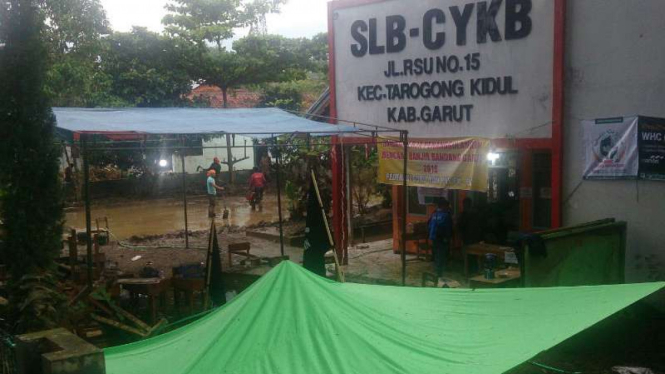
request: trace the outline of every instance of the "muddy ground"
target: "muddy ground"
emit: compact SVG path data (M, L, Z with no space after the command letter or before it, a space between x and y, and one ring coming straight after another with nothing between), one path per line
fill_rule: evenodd
M174 199L164 199L130 200L118 199L93 202L91 209L91 216L93 228L95 228L97 219L101 219L101 227L105 226L104 218L108 219L110 229L116 239L125 240L135 236L139 237L177 232L185 229L185 216L183 200ZM230 211L228 225L248 227L278 220L277 199L274 194L266 194L262 211L252 211L244 196L220 196L217 201L217 213L221 215L225 206ZM189 196L187 206L187 222L189 231L206 230L210 222L207 216L208 201L206 196ZM85 230L85 212L83 206L78 206L66 209L66 225L81 230ZM283 214L287 219L286 202L282 201Z

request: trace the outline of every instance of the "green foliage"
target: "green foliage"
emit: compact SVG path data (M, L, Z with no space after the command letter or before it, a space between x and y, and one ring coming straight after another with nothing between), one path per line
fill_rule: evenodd
M197 76L201 81L218 87L222 90L224 103L226 107L226 97L228 89L244 85L261 84L269 82L284 82L305 79L309 71L317 68L308 55L309 44L308 39L291 39L276 35L269 35L259 36L251 35L233 42L233 51L229 51L224 48L209 50L203 55L201 64L197 69ZM283 87L269 87L268 91L272 90L263 101L262 106L299 107L301 99L293 88Z
M76 53L80 52L89 55L99 42L100 35L109 33L110 29L106 14L99 0L60 0L56 1L44 1L41 8L46 21L44 32L47 37L49 50L57 54Z
M261 99L257 106L262 107L276 107L287 110L298 111L305 111L311 103L319 97L320 93L324 90L327 85L327 81L307 79L307 80L290 81L286 82L268 83L261 85Z
M353 199L358 209L358 213L362 215L368 213L368 205L372 196L377 193L377 184L378 154L375 148L366 155L365 148L357 146L351 148L350 156L352 188Z
M182 96L191 90L192 77L190 73L200 60L196 48L184 40L165 37L144 28L135 27L130 33L114 33L104 40L104 50L101 56L101 67L103 72L113 78L110 84L110 94L131 105L155 107L168 106L178 106L187 103Z
M281 4L285 3L285 0L170 0L165 7L169 13L163 18L162 22L165 26L166 32L173 36L177 36L199 44L203 46L207 42L216 44L218 50L222 50L222 42L234 36L234 29L250 26L255 26L263 21L266 14L277 12Z
M47 68L46 51L42 36L43 22L35 0L12 0L2 22L5 46L0 53L0 140L0 185L5 192L1 198L0 211L6 232L2 256L15 283L25 276L39 277L53 269L55 257L59 255L63 215L62 195L58 166L59 150L54 141L55 119L43 87ZM26 294L35 296L35 300L43 298L32 295L39 290L36 286L24 289ZM25 304L19 304L39 314L45 310L40 306L33 308Z
M296 82L286 82L284 83L268 84L263 87L263 92L259 106L262 107L276 107L287 110L300 111L302 107L303 96L301 91Z
M234 52L223 50L211 50L202 56L202 62L197 71L197 77L203 82L218 87L222 90L224 107L227 107L227 93L228 89L249 83L252 77L250 70L250 64L246 59Z
M50 67L46 76L45 89L54 106L80 106L84 107L103 106L120 106L128 104L109 93L112 79L110 75L101 70L99 56L103 47L101 36L110 33L110 29L105 12L99 0L62 0L42 2L41 13L47 19L43 36L47 44Z
M279 147L272 147L270 151L273 156L281 154L281 162L282 178L285 182L285 193L288 199L288 208L291 220L302 220L306 211L307 195L311 179L310 170L315 171L319 188L325 209L329 211L332 198L332 182L330 150L329 143L330 139L322 137L314 138L283 137L278 139L277 143L283 145Z
M327 70L327 35L321 33L312 38L289 38L252 32L249 36L233 42L233 50L225 50L220 43L233 35L233 28L249 26L256 31L266 14L278 11L284 0L171 0L167 6L169 13L164 19L168 36L156 34L138 27L127 33L112 33L100 0L64 0L44 2L36 0L41 14L47 21L42 36L45 42L49 65L44 88L54 106L103 107L136 106L187 106L206 107L211 104L199 98L189 100L184 96L190 92L192 83L196 82L212 84L222 89L225 99L228 89L246 85L263 85L267 83L320 80ZM268 87L262 106L274 106L301 110L310 94L300 84ZM0 1L0 43L2 43L2 33L11 1ZM210 50L207 43L218 43L216 48Z
M33 275L29 274L22 277L19 281L12 285L11 296L12 306L14 306L13 315L14 326L13 329L15 333L22 333L39 331L59 327L59 322L64 319L66 307L66 301L64 296L57 290L57 281L54 276L49 273L42 275Z
M298 80L304 79L307 72L316 68L309 58L308 39L304 38L288 38L278 35L267 35L255 36L251 35L233 42L233 49L250 64L252 76L248 83L276 82Z
M312 65L311 71L321 73L324 79L327 79L328 69L329 66L328 61L329 58L328 53L328 37L327 33L319 33L306 41L307 55L309 56L311 67Z
M45 91L49 96L54 106L61 107L114 107L129 106L130 102L122 99L112 93L113 77L101 69L100 64L93 60L87 60L68 54L56 60L48 71Z

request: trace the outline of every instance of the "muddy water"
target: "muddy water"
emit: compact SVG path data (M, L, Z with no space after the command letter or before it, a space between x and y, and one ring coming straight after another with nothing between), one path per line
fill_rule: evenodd
M127 239L132 236L157 235L184 229L184 219L183 202L172 199L159 199L144 201L129 201L121 204L115 203L108 205L101 204L93 205L91 209L92 225L94 230L96 218L108 217L110 231L119 239ZM229 197L225 199L219 198L217 203L218 223L222 221L221 216L225 205L230 211L228 224L240 226L254 225L262 221L267 222L278 221L278 216L276 196L272 195L265 195L262 211L253 211L244 197L240 196ZM189 230L200 230L207 229L209 222L207 215L208 202L206 196L188 198L188 222ZM66 213L66 225L79 229L85 229L85 209L81 207ZM289 216L286 210L286 203L283 198L282 203L284 219Z

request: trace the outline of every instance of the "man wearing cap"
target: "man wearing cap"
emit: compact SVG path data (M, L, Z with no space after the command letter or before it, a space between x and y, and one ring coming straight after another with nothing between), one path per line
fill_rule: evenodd
M207 175L208 176L206 184L207 186L207 193L209 201L209 205L208 212L209 218L214 218L215 216L216 199L217 195L217 190L222 191L224 190L224 188L216 184L215 179L216 174L215 170L208 170Z
M216 174L214 178L218 183L222 183L217 178L221 178L221 165L220 161L218 157L213 157L213 161L207 170L209 171L211 170L215 171Z

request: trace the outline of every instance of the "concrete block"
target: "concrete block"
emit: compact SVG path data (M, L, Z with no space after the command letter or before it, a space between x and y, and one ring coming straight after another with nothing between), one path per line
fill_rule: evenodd
M18 369L18 374L105 374L105 362L102 350L87 342L63 328L49 330L18 336L16 349Z

